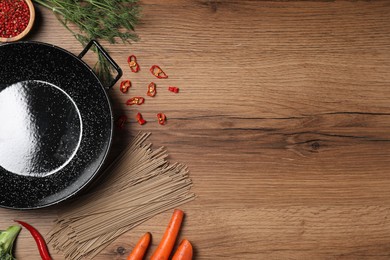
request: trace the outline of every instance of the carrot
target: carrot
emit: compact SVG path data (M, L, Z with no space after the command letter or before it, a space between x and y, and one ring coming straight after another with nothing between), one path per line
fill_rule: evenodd
M142 260L149 245L151 238L151 234L148 232L143 235L135 246L130 254L127 258L127 260Z
M172 259L173 260L192 260L193 253L193 249L191 244L187 239L183 239L175 253Z
M156 250L153 254L150 260L168 260L173 248L176 241L176 238L179 232L182 221L184 216L184 212L178 209L175 209L172 216L168 226L164 234L162 239L159 244Z

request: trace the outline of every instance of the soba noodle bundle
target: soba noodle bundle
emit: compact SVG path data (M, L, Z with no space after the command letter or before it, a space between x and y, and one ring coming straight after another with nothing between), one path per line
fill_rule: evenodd
M110 165L103 175L108 177L99 188L74 202L70 206L63 209L49 234L49 244L57 250L62 252L67 260L90 259L97 255L111 242L124 233L159 213L172 209L195 198L194 194L190 192L192 184L187 167L179 163L169 164L167 160L167 153L164 148L152 149L150 144L144 143L150 134L146 133L140 133L134 139L127 149Z

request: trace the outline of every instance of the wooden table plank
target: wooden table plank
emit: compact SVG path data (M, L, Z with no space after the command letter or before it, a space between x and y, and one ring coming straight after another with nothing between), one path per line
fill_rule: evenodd
M142 2L144 17L137 29L141 40L133 44L104 45L125 72L124 77L133 80L131 95L144 95L147 84L154 79L147 73L151 64L159 64L170 75L167 81L158 81L158 95L139 109L149 122L142 127L133 122L126 124L126 131L118 132L115 141L114 152L120 151L124 144L140 130L153 132L150 140L156 146L166 145L172 161L179 161L188 164L198 199L182 207L187 214L181 235L193 241L197 259L388 259L390 254L390 181L389 177L390 155L390 1L214 1L204 0L194 1L174 0L166 1L146 0ZM122 236L95 259L124 259L143 232L152 231L154 250L164 230L171 213L167 211ZM29 39L52 43L77 54L83 49L78 43L47 9L39 8L38 23ZM46 233L57 213L55 208L37 211L11 211L0 208L0 226L5 227L15 218L25 219ZM39 259L35 246L25 231L17 241L16 256L22 259ZM133 119L137 110L124 104L128 96L119 92L116 85L109 93L114 105L116 116L124 113ZM141 65L141 73L134 75L127 69L126 56L135 53ZM163 128L153 121L156 113L164 111L170 120ZM180 86L180 93L176 96L164 90L169 85ZM63 259L60 253L52 252L55 259Z

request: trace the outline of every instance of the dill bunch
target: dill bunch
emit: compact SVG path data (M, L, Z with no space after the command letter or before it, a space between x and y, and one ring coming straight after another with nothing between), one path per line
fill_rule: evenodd
M111 43L116 43L116 38L120 39L124 42L128 42L131 40L137 40L138 38L134 31L134 26L138 23L140 16L140 7L137 0L33 0L37 3L52 10L60 21L84 46L88 43L90 39L102 40L106 40ZM69 22L75 24L79 28L80 32L73 31L68 25Z
M115 44L119 40L125 43L138 40L138 36L133 30L138 23L141 15L141 9L137 0L34 0L34 2L52 10L58 19L73 35L84 47L91 39L108 41L110 43ZM98 55L98 62L95 66L95 72L100 76L104 84L113 79L111 73L113 69L107 61L105 61L103 55ZM69 24L73 24L77 26L78 32L70 27Z

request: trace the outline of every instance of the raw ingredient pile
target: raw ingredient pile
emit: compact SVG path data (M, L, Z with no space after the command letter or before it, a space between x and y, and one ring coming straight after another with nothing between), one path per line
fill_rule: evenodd
M135 55L130 55L127 61L130 68L131 72L136 73L140 72L140 66ZM151 74L158 79L167 79L168 75L157 65L153 65L150 69ZM139 106L145 103L145 98L141 96L135 96L130 98L126 101L126 105L130 106L137 105ZM157 84L154 82L150 82L146 89L146 96L153 98L157 95ZM122 93L126 94L132 86L132 82L128 79L126 79L121 81L119 88ZM157 122L161 125L166 125L167 117L164 113L160 112L156 114ZM121 115L117 120L117 126L122 129L128 119L126 115ZM136 120L140 125L144 125L147 122L139 111L136 116ZM172 86L168 86L167 90L174 93L179 93L179 88Z
M30 12L29 8L27 4L24 0L0 0L0 37L5 38L11 38L16 36L20 34L27 28L30 18Z

